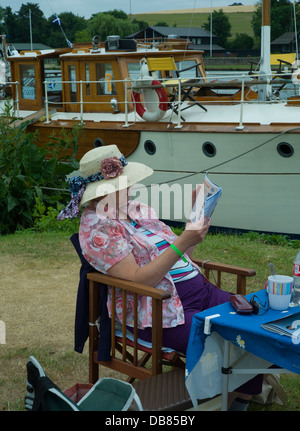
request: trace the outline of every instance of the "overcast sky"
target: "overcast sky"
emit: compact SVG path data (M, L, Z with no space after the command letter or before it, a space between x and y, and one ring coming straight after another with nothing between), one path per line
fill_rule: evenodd
M176 0L150 0L90 0L43 0L39 1L31 0L0 0L1 7L5 7L10 6L13 12L16 12L20 9L21 5L29 3L38 4L40 8L44 13L45 17L47 18L53 14L57 13L58 15L62 12L72 12L76 15L81 16L86 18L90 18L92 14L115 9L120 9L129 14L158 11L182 9L185 8L197 8L210 7L211 3L215 7L222 7L227 6L235 2L240 2L244 5L252 5L257 3L257 0Z

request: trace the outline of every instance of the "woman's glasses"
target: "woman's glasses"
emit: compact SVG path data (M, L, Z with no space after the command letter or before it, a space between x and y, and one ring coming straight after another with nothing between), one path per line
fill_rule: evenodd
M250 300L250 304L251 304L253 309L253 313L257 315L263 315L269 308L269 302L268 300L263 303L259 297L255 295L254 294Z

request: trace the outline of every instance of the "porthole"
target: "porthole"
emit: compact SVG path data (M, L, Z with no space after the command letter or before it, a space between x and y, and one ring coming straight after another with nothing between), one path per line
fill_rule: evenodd
M294 149L292 145L288 143L284 142L282 142L277 145L277 151L280 156L287 158L293 156L294 152Z
M145 140L144 147L146 152L150 155L154 155L156 152L156 146L153 141L149 140L147 140L146 142Z
M104 146L104 144L101 138L96 138L94 142L94 147L97 148L103 146Z
M202 145L202 150L204 154L208 157L214 157L216 154L216 148L214 144L208 141Z

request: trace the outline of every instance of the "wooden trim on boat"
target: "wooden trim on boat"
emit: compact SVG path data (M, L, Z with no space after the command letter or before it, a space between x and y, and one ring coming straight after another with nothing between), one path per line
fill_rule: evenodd
M124 156L127 157L135 151L139 144L140 140L140 131L121 127L115 127L113 122L105 128L102 122L99 128L94 127L96 123L91 121L85 123L83 130L83 134L78 136L78 151L76 157L79 159L88 151L94 148L96 143L102 145L109 145L116 144ZM51 122L50 124L40 123L35 123L28 126L27 130L30 132L38 131L39 135L39 145L41 146L45 145L51 140L51 136L59 137L63 131L67 132L71 130L74 125L74 121L65 121L63 122ZM71 155L73 150L69 149L66 154Z
M287 106L300 106L300 97L299 95L297 96L292 96L287 99Z
M259 123L243 123L244 128L241 130L237 130L238 124L236 123L197 123L182 122L182 128L178 129L176 123L162 122L137 122L124 128L124 122L103 121L99 122L89 121L85 121L83 130L84 132L91 131L98 135L103 131L109 131L118 132L130 137L130 132L134 134L138 134L143 131L159 132L194 133L238 133L242 134L249 133L273 134L285 132L290 130L294 133L300 133L300 126L296 128L294 123L274 123L263 125ZM38 129L41 134L43 129L49 137L52 130L70 129L79 122L72 120L55 120L48 124L38 122L29 126L28 130L32 131ZM126 140L125 136L122 140Z

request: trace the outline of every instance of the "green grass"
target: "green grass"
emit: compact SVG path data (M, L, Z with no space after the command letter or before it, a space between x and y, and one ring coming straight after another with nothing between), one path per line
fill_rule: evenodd
M0 247L2 251L0 258L1 277L0 294L0 319L6 323L6 344L0 344L0 410L20 411L24 409L24 398L26 390L26 363L30 355L34 355L45 369L50 378L63 390L78 382L88 382L88 360L86 348L82 355L73 351L75 303L77 291L79 270L80 266L79 260L69 240L69 233L35 233L25 232L12 235L0 237ZM249 293L262 289L269 274L268 262L272 261L278 273L291 274L293 261L298 243L290 242L284 237L277 237L249 234L242 236L237 235L209 234L203 243L196 248L195 255L212 260L252 268L257 271L257 275L249 280ZM288 395L288 400L284 406L274 403L267 406L251 403L251 410L293 411L300 410L300 375L288 374L281 377L282 384ZM100 371L100 377L105 376L125 377L102 367ZM222 288L227 288L227 280Z
M151 26L155 25L160 22L164 22L168 24L169 27L175 27L173 26L188 28L195 28L202 27L205 22L206 22L209 15L208 13L197 13L193 14L191 13L171 14L173 13L165 14L161 14L158 13L154 14L135 14L134 18L145 21ZM253 31L251 26L252 12L236 12L227 14L229 21L231 25L231 38L228 39L234 38L236 33L247 33L248 35L253 37Z

